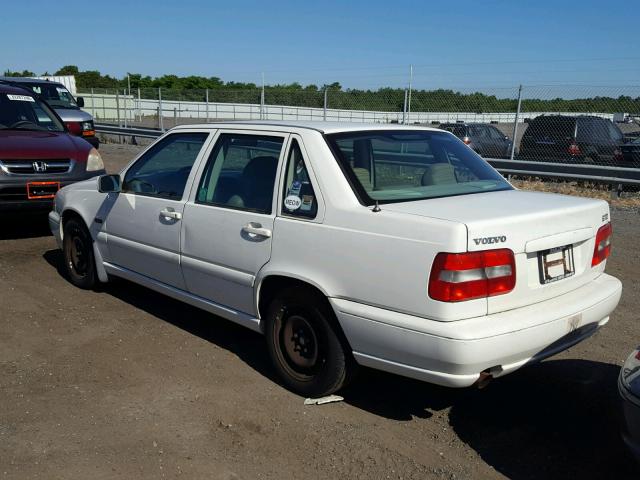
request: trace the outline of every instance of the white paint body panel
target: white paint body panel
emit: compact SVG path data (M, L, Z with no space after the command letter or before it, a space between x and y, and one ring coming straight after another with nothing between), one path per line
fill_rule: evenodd
M323 133L373 129L414 129L418 127L385 125L223 123L182 127L169 131L210 131L210 141L197 159L185 190L184 202L129 200L125 194L98 194L95 179L61 189L56 199L56 211L50 217L50 227L61 243L60 216L72 211L84 218L96 243L99 273L122 276L257 330L261 329L258 299L261 283L272 275L291 277L312 284L327 296L359 363L444 385L465 386L474 383L483 369L499 375L569 347L605 324L620 298L621 282L603 273L606 262L591 268L596 230L608 221L608 204L602 201L514 190L382 205L380 213L360 204L323 137ZM279 134L299 140L318 201L318 216L313 220L294 219L281 210L284 151L281 155L271 215L196 204L195 188L217 134L227 131ZM474 251L494 248L510 248L516 255L516 288L506 295L455 303L434 302L427 293L431 265L437 253ZM576 274L559 282L542 285L538 277L537 252L569 244L573 246ZM270 238L250 239L242 234L242 226L255 221L272 232ZM169 225L158 220L159 211L168 205L183 214L182 219ZM94 223L96 217L105 217L106 226ZM490 245L476 239L499 238Z

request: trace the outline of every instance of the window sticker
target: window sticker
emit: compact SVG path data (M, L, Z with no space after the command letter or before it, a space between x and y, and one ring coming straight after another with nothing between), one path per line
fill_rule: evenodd
M300 208L301 211L311 211L313 205L313 201L314 199L313 195L303 195L302 200Z
M299 181L297 180L292 183L292 186L289 193L291 195L295 195L295 196L299 195L302 185L303 184Z
M7 96L10 100L17 101L22 101L31 102L35 103L35 99L33 97L26 95L21 95L7 94Z
M285 198L284 202L285 208L290 211L294 211L299 209L300 208L302 204L302 200L296 195L290 195Z

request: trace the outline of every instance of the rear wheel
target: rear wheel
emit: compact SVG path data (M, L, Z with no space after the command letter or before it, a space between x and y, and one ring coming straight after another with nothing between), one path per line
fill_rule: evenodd
M325 298L310 289L297 287L284 290L272 301L267 314L265 331L270 357L279 376L285 385L293 391L302 395L315 397L327 395L337 391L349 382L355 373L356 365L346 341L340 331L333 313Z
M67 272L69 279L75 286L85 289L91 289L95 287L97 283L97 279L93 249L93 242L89 232L84 223L79 219L75 218L71 218L64 223L63 251L65 271Z

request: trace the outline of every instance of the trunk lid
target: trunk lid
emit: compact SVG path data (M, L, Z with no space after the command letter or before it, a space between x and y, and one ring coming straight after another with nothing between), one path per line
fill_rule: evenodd
M592 269L591 265L597 229L609 221L609 207L605 201L553 194L511 190L384 205L384 209L405 213L438 218L463 223L467 228L467 251L476 251L503 248L510 248L516 256L516 287L511 293L488 298L487 313L495 313L539 302L566 293L591 281L603 271L604 263ZM559 259L563 260L563 266L548 266L547 271L554 279L544 279L544 264ZM562 279L565 261L574 271ZM542 252L567 246L565 251L551 252L544 258Z

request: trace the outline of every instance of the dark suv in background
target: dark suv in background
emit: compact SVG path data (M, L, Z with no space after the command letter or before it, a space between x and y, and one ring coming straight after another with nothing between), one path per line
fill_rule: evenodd
M75 98L64 85L60 83L42 79L15 77L0 77L0 80L13 83L28 88L49 104L56 112L63 121L71 134L84 138L87 141L95 148L99 148L99 140L96 135L93 117L88 113L80 109L84 106L84 99L81 97Z
M622 166L624 163L621 148L624 143L624 137L620 129L611 121L602 117L585 115L577 116L553 115L541 115L529 121L527 128L523 135L520 147L520 158L534 160L554 162L568 162L591 163Z
M440 124L439 128L449 131L455 135L471 148L479 154L485 157L492 158L509 158L511 153L512 144L511 139L491 124L455 122L457 123L444 123Z

